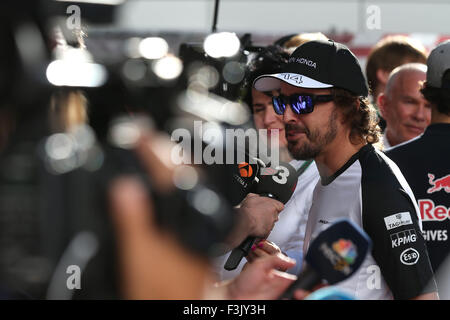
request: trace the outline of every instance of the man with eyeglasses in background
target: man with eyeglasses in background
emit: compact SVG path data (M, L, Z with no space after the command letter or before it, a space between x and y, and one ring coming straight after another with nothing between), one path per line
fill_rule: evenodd
M336 287L347 291L359 299L437 299L436 286L425 289L428 282L434 278L424 240L421 234L422 229L413 193L396 165L388 158L371 145L379 140L380 133L374 108L367 103L368 88L358 60L348 48L332 41L311 41L297 48L290 57L288 63L280 73L261 76L254 81L254 88L260 91L280 90L281 94L273 99L275 113L282 114L290 153L296 159L314 159L321 177L315 188L311 208L307 219L303 254L307 251L310 242L331 223L340 218L347 218L362 227L372 239L373 249L357 272L347 280L340 283ZM342 253L342 257L351 258L357 254L352 243L345 243ZM395 239L404 237L408 234L416 237L409 237L409 243L400 243Z

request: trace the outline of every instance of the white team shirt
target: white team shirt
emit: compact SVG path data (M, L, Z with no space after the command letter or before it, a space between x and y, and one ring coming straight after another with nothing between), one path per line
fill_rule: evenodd
M313 192L312 204L306 227L303 252L305 256L310 244L322 230L338 219L347 218L363 229L372 240L372 250L366 257L361 267L348 279L336 284L337 287L351 294L357 299L408 299L418 296L433 276L424 240L422 236L422 228L417 205L412 191L397 166L387 157L371 145L366 145L332 176L318 182ZM400 238L404 239L409 235L415 235L409 241L399 242ZM415 251L415 255L407 254Z

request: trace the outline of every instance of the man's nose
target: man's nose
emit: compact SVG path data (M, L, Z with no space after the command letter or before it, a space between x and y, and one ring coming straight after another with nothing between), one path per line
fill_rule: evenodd
M276 114L274 110L272 105L270 104L266 109L264 115L264 123L265 127L267 127L278 120L279 120L279 115Z
M429 107L428 109L425 103L421 103L417 106L416 111L414 114L414 117L419 121L428 121L430 112Z

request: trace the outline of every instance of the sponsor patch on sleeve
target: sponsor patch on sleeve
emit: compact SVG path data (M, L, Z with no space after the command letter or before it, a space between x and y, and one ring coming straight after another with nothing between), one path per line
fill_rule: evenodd
M408 248L401 253L400 258L401 263L402 263L405 265L412 265L416 264L419 259L420 255L418 251L412 248Z
M391 230L400 227L400 226L409 225L413 223L409 212L401 212L384 218L385 223L387 230Z
M414 229L410 229L402 231L392 234L390 236L392 244L392 248L395 248L404 245L416 242L417 240L417 236Z

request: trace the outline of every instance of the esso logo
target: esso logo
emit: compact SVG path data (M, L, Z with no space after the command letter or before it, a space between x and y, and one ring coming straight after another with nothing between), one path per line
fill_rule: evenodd
M412 265L416 264L419 259L420 255L418 251L412 248L408 248L401 253L400 258L401 263L405 264L406 265Z

